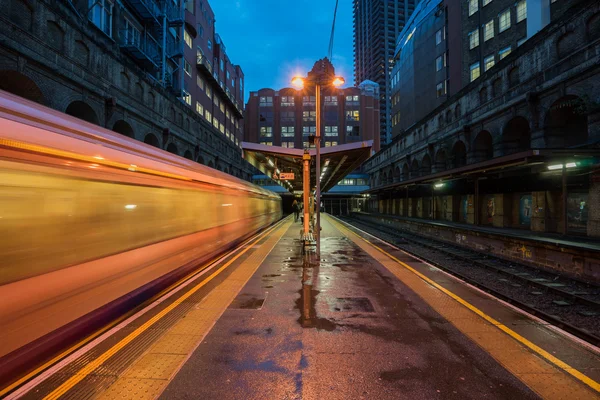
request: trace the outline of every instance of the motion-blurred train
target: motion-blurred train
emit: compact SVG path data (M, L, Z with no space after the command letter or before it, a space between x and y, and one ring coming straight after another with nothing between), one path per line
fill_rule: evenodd
M226 174L4 92L0 91L0 366L18 355L22 360L35 358L48 344L62 340L80 325L99 323L95 318L111 307L123 307L126 302L151 292L152 288L165 286L281 218L281 201L278 195Z

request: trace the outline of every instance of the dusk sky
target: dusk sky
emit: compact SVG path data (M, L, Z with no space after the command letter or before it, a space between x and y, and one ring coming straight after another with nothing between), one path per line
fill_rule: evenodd
M291 77L297 74L305 75L312 67L315 61L326 56L328 47L335 4L334 0L215 0L210 2L215 14L217 32L224 42L229 56L232 62L241 66L245 75L245 95L246 101L250 92L267 87L277 89L290 86ZM345 77L348 86L353 86L352 9L352 2L348 0L340 0L338 9L333 54L333 63L337 74Z

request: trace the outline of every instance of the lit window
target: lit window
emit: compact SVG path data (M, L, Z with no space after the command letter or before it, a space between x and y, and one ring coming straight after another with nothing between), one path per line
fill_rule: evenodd
M471 82L478 78L480 75L480 66L479 62L475 63L470 66L470 80Z
M204 116L204 108L200 102L196 102L196 109L197 113L198 113L202 116Z
M483 0L482 3L484 7L492 2L492 0Z
M219 129L219 124L218 120L216 116L214 116L213 119L213 126L217 129Z
M335 137L338 136L338 127L336 126L325 126L325 136L331 136Z
M113 0L89 0L88 4L90 8L89 17L92 22L106 34L112 38L112 24Z
M326 141L325 143L325 147L331 147L331 142L330 141Z
M316 126L304 126L303 129L303 135L309 135L311 133L316 133Z
M490 21L484 25L484 41L490 40L490 39L494 37L494 20L492 20Z
M281 99L281 106L287 107L288 106L294 106L294 97L292 96L282 96Z
M189 106L191 106L192 102L191 99L191 95L187 91L183 90L183 97L182 97L185 103Z
M479 46L479 31L478 29L469 33L469 48L472 49L473 49Z
M510 46L500 50L499 53L499 59L501 60L506 57L511 53L511 48Z
M220 61L220 68L222 72L224 69L224 62L222 58Z
M316 111L303 111L303 121L306 122L315 121L316 119Z
M511 14L510 9L508 9L499 14L499 32L502 32L510 28L511 24Z
M445 52L443 55L436 58L436 71L440 71L444 66L445 68Z
M273 106L273 100L272 96L261 96L259 100L259 104L261 107L272 106Z
M468 4L469 12L469 16L473 15L474 13L478 11L478 0L469 0L469 6Z
M208 109L205 109L205 117L208 122L209 120L209 124L212 120L212 116L211 111L210 113Z
M192 70L191 66L187 60L184 60L184 69L186 73L188 76L192 76Z
M487 71L494 66L495 62L495 58L493 54L484 58L484 71Z
M221 133L225 133L225 129L223 124L221 123L219 124L219 128L221 132Z
M225 107L224 102L222 102L220 103L220 107L219 107L221 112L224 113L225 111Z
M436 85L436 95L438 98L445 95L446 93L446 88L445 81L441 82Z
M272 137L272 127L260 127L260 137Z
M359 111L357 110L347 110L346 113L346 119L352 121L359 121Z
M338 100L337 96L325 96L325 105L328 106L337 106L338 104Z
M525 37L521 39L517 42L517 47L521 46L527 39L527 37Z
M206 86L206 93L209 99L212 99L212 89L208 86Z
M314 106L316 102L316 97L314 96L303 96L303 105L306 106Z
M518 23L526 19L527 17L527 4L526 0L522 0L516 3L516 22Z
M207 46L209 50L212 50L212 43L210 39L207 41Z
M204 81L200 75L197 75L197 86L203 90L204 90L205 86L205 82Z
M336 141L332 141L331 144L333 146L337 146L338 142Z
M189 48L192 48L193 46L192 40L193 41L192 37L188 32L186 28L184 31L184 40L186 44Z
M281 129L281 136L284 137L294 137L295 129L295 127L293 126L282 126Z
M441 29L436 32L436 45L438 45L442 42L443 38L443 33L444 29Z

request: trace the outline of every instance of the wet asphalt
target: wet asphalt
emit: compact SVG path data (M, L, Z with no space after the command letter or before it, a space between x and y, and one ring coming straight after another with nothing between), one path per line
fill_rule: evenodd
M538 397L480 348L429 307L422 299L325 220L323 226L320 263L313 254L302 256L299 241L300 223L293 224L162 394L163 399L496 399L533 399Z

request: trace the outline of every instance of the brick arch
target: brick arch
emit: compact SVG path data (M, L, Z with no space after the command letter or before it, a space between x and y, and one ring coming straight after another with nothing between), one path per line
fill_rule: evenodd
M66 108L65 113L85 121L98 125L99 123L99 119L97 114L94 110L89 104L81 100L77 100L70 103Z
M33 79L19 72L11 70L0 70L0 89L43 105L48 105L46 98L40 88Z
M173 142L171 142L167 145L166 150L168 152L177 155L179 155L179 151L177 145Z
M33 17L35 8L27 1L23 0L14 0L9 3L9 8L8 13L10 20L23 29L27 31L31 31L33 24Z
M502 134L501 146L503 154L506 155L516 153L521 151L525 151L531 148L531 138L530 125L527 119L522 116L516 116L508 121L504 127Z
M155 134L151 133L147 133L144 139L144 143L145 143L157 148L161 148L160 143L158 138Z
M586 106L584 102L580 97L573 95L566 95L555 101L551 106L545 116L544 121L544 137L547 148L575 147L585 144L588 140L588 125L586 113Z
M190 150L186 150L184 154L184 158L188 159L189 160L193 161L193 156L191 151Z
M410 177L410 170L408 164L409 163L404 163L402 168L401 177L402 181L408 180Z
M429 154L425 154L421 160L421 175L424 176L431 174L432 171L431 158Z
M467 161L467 151L465 143L461 140L457 140L454 144L452 148L451 155L452 167L456 168L466 165Z
M600 12L598 12L594 14L587 20L586 25L586 32L589 40L593 40L600 37Z
M446 150L443 148L439 148L435 154L434 163L435 171L433 172L438 172L446 170L447 168L448 159Z
M123 135L131 138L135 138L134 130L133 129L129 123L123 120L117 120L113 125L112 130Z
M490 132L486 130L482 130L476 136L471 147L471 156L472 162L479 162L487 160L493 158L493 141L492 136Z

